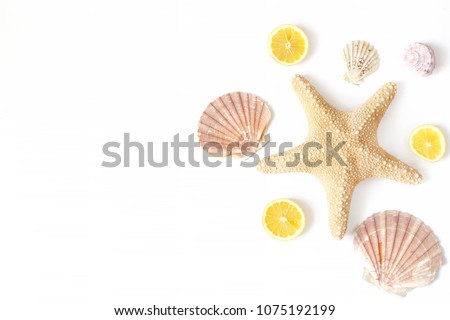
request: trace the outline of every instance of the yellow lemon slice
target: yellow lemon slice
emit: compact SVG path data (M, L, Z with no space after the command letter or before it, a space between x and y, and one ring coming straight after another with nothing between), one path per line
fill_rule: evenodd
M268 48L271 55L274 60L283 65L295 65L304 59L308 51L308 40L302 29L294 25L285 24L274 29L271 33L268 40Z
M444 135L442 131L436 126L427 124L428 125L422 125L416 128L411 135L409 141L411 150L419 157L423 159L428 161L433 162L440 160L444 156L446 149L446 143Z
M303 211L297 203L287 199L278 199L269 203L264 210L263 215L263 226L267 233L276 239L281 240L289 240L294 238L301 234L305 225L305 217Z

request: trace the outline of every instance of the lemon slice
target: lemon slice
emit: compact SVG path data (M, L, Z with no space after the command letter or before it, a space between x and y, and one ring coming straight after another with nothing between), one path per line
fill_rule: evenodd
M269 203L264 210L263 215L263 225L266 232L274 238L280 240L289 240L294 238L301 234L304 228L305 222L305 217L303 211L297 203L287 199L278 199Z
M285 24L274 29L271 33L268 40L268 49L273 59L279 63L285 65L295 65L304 59L308 51L308 40L302 29L294 25Z
M444 156L446 148L446 143L444 135L442 131L436 126L427 124L428 125L422 125L416 128L411 135L409 141L411 150L418 156L423 159L432 162L438 161Z

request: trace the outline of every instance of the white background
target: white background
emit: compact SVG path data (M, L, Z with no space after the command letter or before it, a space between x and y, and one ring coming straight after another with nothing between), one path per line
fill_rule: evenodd
M450 248L448 191L449 157L431 164L419 159L409 150L408 137L417 124L430 123L440 125L449 139L450 5L448 1L340 1L114 1L110 0L40 1L1 0L0 9L0 319L114 319L113 307L181 306L212 305L254 308L260 304L335 304L333 319L432 318L448 312L450 293L450 274L447 265L442 268L436 281L427 287L416 289L403 299L383 292L362 280L362 262L353 252L352 233L356 225L375 212L388 209L405 210L423 219L439 236L444 250ZM256 93L269 103L273 116L269 131L274 141L300 143L307 134L306 118L289 82L294 73L305 74L331 104L346 110L359 106L381 85L392 80L398 84L398 93L379 128L379 142L386 150L422 171L425 181L417 187L373 178L360 184L354 194L347 236L341 241L333 240L328 230L326 198L320 183L308 174L264 175L254 169L242 168L236 160L232 168L176 167L172 161L168 168L138 168L136 160L131 168L102 168L102 145L109 141L123 142L123 134L129 131L132 139L145 143L152 140L160 155L161 143L179 132L183 140L197 129L197 122L208 102L227 92L238 90ZM267 236L261 225L261 212L268 202L279 197L295 199L305 209L307 224L303 236L289 242L278 242ZM301 26L310 38L310 55L299 65L292 67L279 66L269 57L266 47L267 36L275 26L289 22ZM359 39L370 41L379 50L381 67L359 87L344 82L341 49L347 42ZM410 42L425 41L434 47L438 66L432 76L423 79L402 63L402 51ZM202 150L196 150L196 159L201 159Z

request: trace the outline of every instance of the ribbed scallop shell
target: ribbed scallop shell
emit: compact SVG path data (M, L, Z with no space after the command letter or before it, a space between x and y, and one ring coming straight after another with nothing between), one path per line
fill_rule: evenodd
M386 291L403 296L416 287L424 286L433 281L439 268L443 263L442 249L437 238L431 229L419 219L407 213L396 211L385 211L374 214L357 227L354 242L355 248L363 257L365 266L364 279Z
M201 146L209 153L216 156L227 156L232 155L238 157L242 157L256 152L261 146L264 136L265 131L271 118L271 114L267 104L254 94L243 92L235 92L226 94L211 102L203 113L199 121L198 134Z
M435 58L433 49L429 46L421 43L413 43L406 48L403 55L403 58L407 65L414 69L418 73L423 76L427 76L431 74L435 67Z
M373 73L378 69L379 65L379 57L377 51L370 43L363 41L354 41L349 43L345 46L343 50L342 57L345 63L346 68L346 72L344 75L344 79L348 82L358 85L362 83L364 78Z

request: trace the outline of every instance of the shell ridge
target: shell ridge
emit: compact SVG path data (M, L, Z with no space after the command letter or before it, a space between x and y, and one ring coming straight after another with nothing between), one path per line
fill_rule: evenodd
M377 272L375 260L376 260L375 256L373 254L373 250L369 250L367 249L371 248L370 240L367 235L365 240L363 240L359 231L357 231L357 234L355 238L358 242L360 250L360 253L366 258L364 262L371 262L369 263L365 263L365 268L371 275L375 280ZM366 235L368 234L365 225L362 225L362 228L364 228Z
M238 109L236 106L236 104L232 97L231 93L228 93L228 97L234 109L233 110L236 118L235 119L237 126L238 124L240 135L245 137L245 129L243 124L242 123L241 117L239 113Z
M399 259L401 259L401 249L404 243L407 233L406 231L411 221L411 217L410 216L406 216L408 220L408 225L407 223L406 227L402 228L403 226L402 225L398 226L402 229L396 229L399 231L403 231L403 234L399 234L401 237L400 243L398 245L396 253L394 259L391 264L389 271L389 277L393 276L392 275L392 272L397 265L399 261ZM400 217L406 217L400 213L399 216L399 224L400 222Z
M384 276L385 272L387 260L386 262L387 239L387 234L386 230L387 218L385 213L383 213L382 216L382 230L384 230L381 234L382 238L383 236L382 246L382 250L381 254L382 260L382 273Z
M207 136L211 135L226 140L235 141L237 140L235 136L235 135L230 132L222 132L226 130L221 131L221 129L225 129L225 127L218 128L214 127L214 124L212 124L200 122L199 124L198 131L199 138L201 143L203 144L205 139L207 140Z
M254 118L255 124L254 126L255 130L255 140L262 141L264 137L263 136L263 135L266 130L268 122L267 119L269 119L271 115L266 103L257 97L255 97L255 120Z
M392 261L392 255L394 251L395 244L397 233L397 229L399 217L398 212L392 212L391 217L389 225L393 223L393 227L389 229L390 231L394 233L390 236L389 240L386 240L388 245L386 253L387 257L387 263L385 273L387 275L389 275L389 271L390 265Z
M344 59L345 63L345 65L348 71L350 69L350 65L349 61L350 61L349 57L348 50L343 50L343 54L342 55Z
M415 259L410 259L406 261L403 265L399 267L399 277L401 277L406 273L410 271L412 266L418 261L424 260L422 259L425 258L429 260L428 262L431 262L432 256L430 256L430 254L429 250L436 246L440 248L439 243L437 239L434 235L431 229L427 236L427 240L429 238L433 238L430 246L426 246L422 243L419 244L417 249L413 252L416 253L419 248L424 249L420 254L413 255ZM439 251L434 253L434 255L438 255L442 252L440 252ZM426 240L425 238L424 241Z
M257 97L255 95L251 95L249 94L247 98L248 99L248 103L250 115L250 125L252 129L252 137L256 140L260 139L257 137L256 130L256 124L255 120L256 116L256 107L255 102Z
M206 143L202 143L202 149L208 152L209 148L204 148L206 147L208 143L212 143L212 142L220 144L223 153L226 153L227 149L230 144L230 140L227 140L217 136L211 134L207 134L208 141L204 142L206 141L201 141Z
M369 217L369 218L366 224L367 233L368 235L372 251L373 251L374 257L375 268L377 271L378 276L377 280L379 280L379 276L381 272L379 262L378 241L376 231L376 223L374 217Z
M404 246L404 249L401 255L401 257L396 266L396 270L399 270L408 259L413 255L416 248L414 248L415 237L418 235L423 224L424 223L420 220L411 216L411 221L413 221L412 227L411 224L408 226L411 226L412 230L407 229L407 236L408 234L407 241L407 245Z
M242 132L243 140L246 141L250 140L247 121L245 112L242 98L241 97L241 92L234 93L235 97L233 99L233 103L235 103L237 112L243 128Z
M209 137L213 137L222 141L226 144L225 146L231 142L239 142L232 139L234 138L232 138L227 136L223 137L220 136L215 134L212 132L206 132L198 131L203 135L205 135ZM223 139L225 138L230 138L228 139Z
M424 279L430 281L434 279L439 267L442 265L442 253L440 250L436 250L432 256L427 258L424 262L420 263L416 271L415 267L411 267L400 276L398 278L398 282L408 282L406 281L412 282L416 281L422 282ZM439 242L435 245L440 249Z
M251 134L250 130L249 119L249 110L248 105L246 109L244 103L244 99L242 99L242 95L245 93L239 92L239 98L242 110L244 116L245 124L245 131L247 134L247 135L246 139L250 140L254 137Z
M260 140L262 135L263 131L261 128L261 123L263 116L264 111L263 108L264 104L261 100L257 99L256 100L256 109L258 110L257 114L258 118L257 121L257 125L254 127L257 128L257 139Z
M382 242L380 238L380 234L379 230L381 230L381 228L379 225L380 221L378 220L381 215L378 215L374 216L374 226L375 226L374 230L374 234L376 238L376 245L373 247L376 249L377 257L378 268L380 273L380 277L382 276L383 272L383 265L382 246Z
M376 70L376 64L377 64L376 60L376 56L372 56L370 60L367 60L365 64L363 66L367 71L366 70L365 76L367 76L375 72Z
M226 104L226 103L223 98L223 96L222 96L218 98L225 107L225 109L229 116L229 124L232 125L238 135L240 135L241 129L239 125L238 120L236 120L237 115L232 113L229 107L230 107L230 104Z
M391 271L393 267L395 264L396 259L398 258L398 254L404 239L405 233L405 228L402 228L402 221L404 224L404 217L400 212L396 211L397 219L396 232L393 244L392 252L391 256L391 260L387 273L390 277ZM409 219L408 222L409 224Z
M358 236L363 246L362 247L367 254L366 255L366 259L369 258L372 265L373 272L375 273L374 277L376 280L377 276L375 276L379 273L378 266L376 262L376 257L372 247L372 244L370 240L369 233L365 224L361 226L363 227L366 235L364 240L362 239L360 234L358 234ZM372 270L368 270L369 271L372 275Z
M350 44L349 46L351 51L350 50L350 55L352 59L351 58L350 65L350 71L354 70L356 66L356 57L357 45L355 51L355 47Z
M209 123L205 123L201 118L199 124L201 124L203 126L212 128L216 131L234 138L238 138L237 134L236 133L231 131L224 126L223 125L220 121L218 121L215 119L210 115L206 113L204 114L212 123L216 123L217 125L217 127L212 127ZM223 129L224 131L219 130L219 128Z
M414 269L414 263L421 260L421 259L426 253L426 252L421 254L417 256L415 254L417 250L420 246L420 242L416 248L411 248L411 250L408 248L407 252L403 255L402 259L398 265L396 267L396 274L397 272L396 280L400 279L404 274Z
M256 108L254 104L252 104L256 98L256 96L255 96L247 95L247 104L249 107L249 117L251 132L253 139L258 140L257 133L256 135L255 120L255 116Z
M215 101L219 100L225 108L224 109L228 114L228 116L226 116L220 112L219 108L213 104L213 102L209 104L221 115L227 122L235 131L237 136L238 135L239 137L239 129L232 114L230 112L226 107L226 105L222 99L222 97L220 97Z

